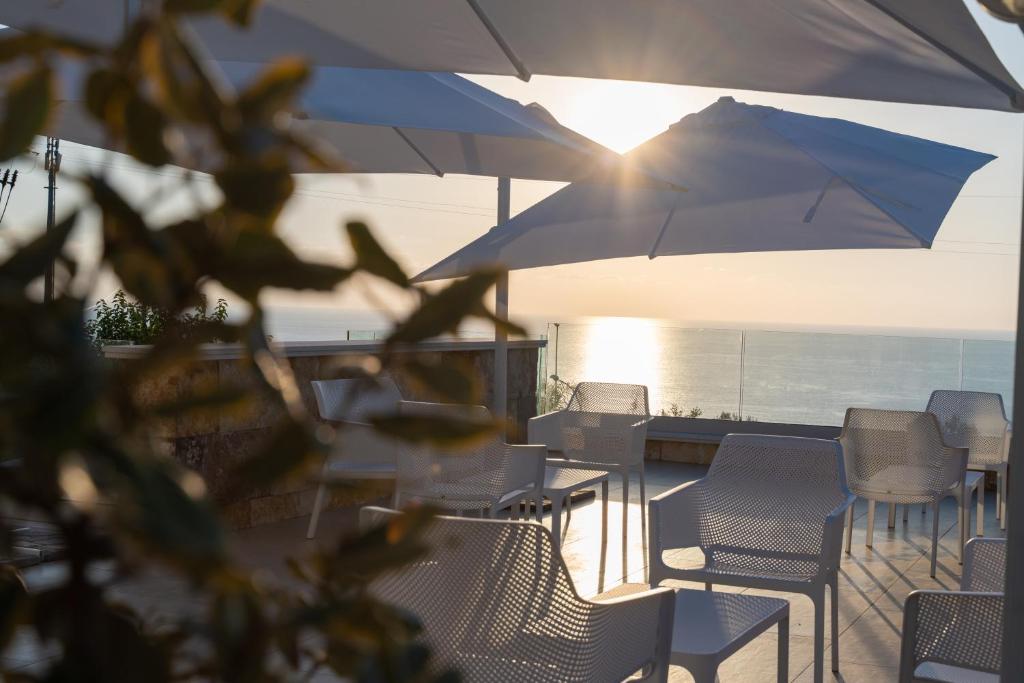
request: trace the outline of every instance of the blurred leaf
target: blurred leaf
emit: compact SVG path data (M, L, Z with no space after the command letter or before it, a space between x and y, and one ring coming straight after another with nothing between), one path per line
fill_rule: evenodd
M251 20L251 16L260 0L164 0L164 10L170 13L200 13L217 12L238 25L247 26Z
M443 402L466 404L480 404L482 395L481 387L473 368L469 363L461 364L454 358L446 358L443 363L437 362L429 362L424 359L414 358L401 364L402 369L416 381L421 394L426 394Z
M408 278L397 262L393 260L376 240L365 223L359 222L347 222L346 229L351 244L356 256L356 267L360 269L389 281L398 286L404 288L409 286Z
M54 87L52 70L46 64L40 64L31 70L18 76L6 85L6 98L2 121L0 121L0 161L19 155L31 145L34 137L43 131L52 105Z
M243 115L268 120L289 108L295 98L308 81L311 72L307 64L302 60L295 58L284 58L275 62L262 71L256 80L245 88L238 96L238 105Z
M479 421L435 416L415 415L384 415L370 417L371 423L381 432L408 442L423 442L447 445L468 445L486 440L497 432L499 425L493 421Z
M218 257L218 265L210 270L224 285L249 300L255 300L262 287L275 287L298 290L329 291L349 277L350 271L340 267L303 261L276 235L246 231Z
M446 332L455 333L463 320L469 316L481 314L484 310L482 298L495 283L502 271L495 269L484 269L475 272L464 278L453 282L436 294L432 295L404 321L397 326L388 338L387 342L389 346L404 343L413 343L441 335Z
M124 79L122 75L110 69L96 69L90 73L86 80L85 95L85 103L88 110L92 115L116 132L122 131L124 127L126 102L133 94L130 84Z
M53 230L45 232L30 242L22 246L6 261L0 265L0 290L9 287L21 290L33 280L43 275L48 266L61 252L77 220L78 213L74 212L57 223Z
M172 162L172 156L164 142L164 135L167 122L164 114L151 103L135 93L125 104L125 139L127 152L140 161L151 166L162 166Z
M273 160L260 164L249 161L234 161L215 173L214 177L223 192L228 203L233 209L270 218L277 216L284 204L291 196L294 190L294 180L286 163L281 160Z
M163 238L163 233L150 230L143 217L103 178L94 176L86 179L94 200L101 209L104 241L104 257L110 264L126 290L143 303L175 311L180 310L199 296L196 290L198 275L185 250L176 248L175 242Z
M229 479L238 490L249 491L275 483L297 474L310 474L323 463L323 459L327 454L326 446L315 439L306 425L290 419L278 425L270 438L257 453L243 461L236 469Z
M14 566L7 564L0 564L0 651L5 651L7 645L13 636L20 620L24 617L28 607L28 589L20 573Z
M107 450L104 454L112 468L111 473L119 480L116 513L126 531L131 532L139 543L149 551L174 562L193 567L211 567L220 565L225 559L224 531L212 506L205 499L194 497L183 490L178 477L171 475L174 468L168 463L155 460L141 461L116 450Z

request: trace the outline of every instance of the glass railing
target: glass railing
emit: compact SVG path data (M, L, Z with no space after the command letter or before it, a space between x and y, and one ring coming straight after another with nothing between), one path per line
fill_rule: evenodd
M649 387L652 412L657 414L804 424L841 425L848 406L922 410L932 390L946 388L1000 392L1011 415L1013 395L1014 343L1009 341L897 336L675 328L643 320L617 319L585 324L550 324L547 328L548 345L544 353L540 409L549 409L566 400L572 385L583 380L640 383Z

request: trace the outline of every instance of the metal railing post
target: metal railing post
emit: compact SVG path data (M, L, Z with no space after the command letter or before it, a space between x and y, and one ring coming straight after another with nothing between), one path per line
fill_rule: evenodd
M745 367L746 332L742 329L740 342L739 395L737 413L737 419L742 421L743 417L744 387Z

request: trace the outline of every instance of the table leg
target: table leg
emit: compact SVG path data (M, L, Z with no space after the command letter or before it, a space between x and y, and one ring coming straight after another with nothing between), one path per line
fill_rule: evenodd
M788 615L778 622L778 652L777 675L778 683L788 683L789 637L789 617Z

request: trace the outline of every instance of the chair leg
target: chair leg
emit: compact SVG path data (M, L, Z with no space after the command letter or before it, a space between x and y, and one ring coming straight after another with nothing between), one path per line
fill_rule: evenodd
M603 592L605 579L608 536L608 514L609 482L607 477L602 482L602 530L598 582L599 592Z
M933 511L933 520L932 541L930 567L930 574L931 578L935 578L936 574L938 537L939 525L939 500L935 500L932 505Z
M831 628L830 635L831 639L832 661L832 672L839 672L839 627L838 623L839 609L838 575L832 576L830 605L831 615Z
M628 533L629 477L628 469L622 471L622 559L623 581L625 581L628 574Z
M568 529L571 522L572 498L571 492L565 497L565 507L566 513L565 528L564 533L568 534Z
M544 495L538 494L534 502L535 506L535 518L538 523L542 523L543 517L543 509Z
M894 529L896 524L896 503L889 503L888 508L888 529Z
M868 502L867 523L866 538L866 547L872 547L873 541L873 531L875 516L875 508L876 504L874 500L869 499Z
M824 673L823 659L824 655L824 591L812 598L814 605L814 648L813 679L815 683L823 683Z
M641 461L639 473L640 485L641 524L641 532L642 554L644 561L644 581L646 584L647 578L647 545L648 541L647 534L647 510L645 488L645 470L643 462Z
M963 553L963 547L966 541L966 529L969 522L966 515L967 509L966 503L970 492L966 491L966 486L961 486L960 495L954 499L957 505L957 521L958 543L958 563L962 565Z
M789 636L789 626L790 628L789 615L778 622L778 647L777 680L778 683L788 683Z
M1007 507L1006 503L1007 491L1007 473L1005 469L997 474L997 490L999 494L999 499L997 507L1000 515L1000 530L1006 530Z
M562 539L561 534L561 516L562 500L558 495L551 498L551 530L556 550L560 548Z
M984 479L978 483L980 484L977 491L976 526L975 532L977 536L981 537L984 536L985 499L985 483Z
M716 683L717 679L717 666L711 658L700 657L688 662L687 670L688 670L695 683Z
M904 524L907 524L909 519L909 510L911 506L908 504L903 505L903 513L902 520Z
M852 539L854 520L853 505L850 505L846 512L847 518L846 516L847 527L845 552L850 555L852 546Z
M321 513L326 493L326 486L322 481L318 487L311 513L310 521L307 530L306 539L313 539L316 535L319 517Z

